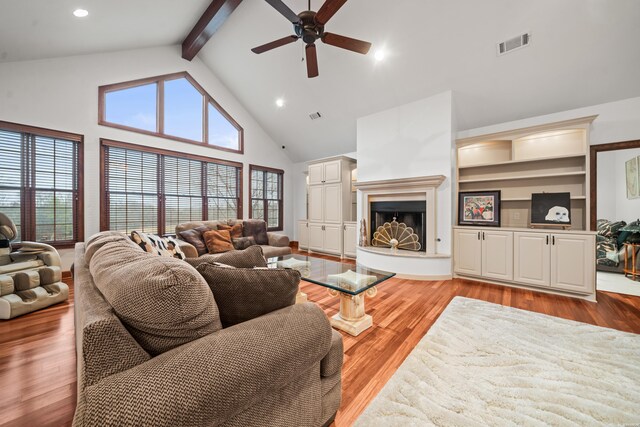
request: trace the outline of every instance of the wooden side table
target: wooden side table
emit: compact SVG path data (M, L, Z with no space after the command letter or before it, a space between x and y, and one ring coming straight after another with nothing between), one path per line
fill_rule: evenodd
M626 278L628 274L631 275L632 280L636 280L636 277L640 276L640 271L637 269L636 256L637 249L640 248L640 243L624 243L624 273ZM632 251L631 257L632 259L630 269L629 266L628 250Z

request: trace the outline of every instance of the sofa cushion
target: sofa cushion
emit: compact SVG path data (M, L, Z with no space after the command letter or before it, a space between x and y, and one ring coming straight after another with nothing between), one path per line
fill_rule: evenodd
M205 255L198 258L187 258L185 261L195 267L196 267L203 263L220 263L229 265L238 268L243 268L266 267L267 264L263 255L263 249L259 246L252 246L244 250L236 250L214 255L214 254Z
M182 259L186 259L176 240L171 237L162 237L150 233L146 233L135 231L131 231L131 239L144 251L154 255Z
M255 239L251 236L247 237L232 238L232 242L235 249L238 250L242 250L246 249L251 246L256 245Z
M15 291L24 291L40 286L40 276L37 270L28 270L26 271L22 271L15 273L14 278L13 276L14 281Z
M201 263L196 270L205 278L210 287L217 302L223 327L228 327L294 304L300 279L300 273L294 270L284 269L255 269L239 268L231 269L217 266L211 263Z
M210 230L207 226L200 226L195 228L179 232L179 236L184 240L189 243L195 247L197 251L199 256L206 254L208 250L204 240L203 233Z
M255 240L258 245L268 245L269 241L267 233L267 226L265 220L246 220L243 224L243 236L246 237L253 236Z
M239 238L243 237L243 228L242 223L237 223L232 225L222 224L218 224L217 229L220 230L225 230L229 231L232 239L235 238Z
M210 289L200 274L186 262L173 258L155 256L139 250L138 246L130 240L112 241L102 244L100 236L91 243L100 246L91 257L89 268L96 286L132 335L144 349L152 355L156 355L221 329L221 325L217 306ZM106 235L105 240L113 237Z
M203 234L208 251L210 254L214 254L226 252L234 250L234 247L231 240L230 233L228 230L209 230Z

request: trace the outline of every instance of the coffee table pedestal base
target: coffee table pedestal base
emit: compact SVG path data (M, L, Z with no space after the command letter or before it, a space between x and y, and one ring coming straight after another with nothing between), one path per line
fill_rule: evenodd
M307 302L307 294L299 290L296 296L296 300L295 303L298 304L302 304Z
M340 295L340 308L339 313L331 317L330 322L333 327L345 331L351 335L356 336L373 325L372 316L365 313L365 295L372 297L376 295L377 289L373 287L360 294L356 295L347 294L333 289L328 289L328 293L333 296Z
M372 326L372 316L366 314L362 319L355 321L348 321L343 319L339 313L330 318L330 322L333 327L344 331L353 336L358 336L362 332Z

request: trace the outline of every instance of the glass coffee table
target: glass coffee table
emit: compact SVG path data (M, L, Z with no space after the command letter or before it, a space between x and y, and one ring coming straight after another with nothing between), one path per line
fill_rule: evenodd
M355 336L372 326L372 316L365 313L365 295L371 297L375 296L377 292L376 285L394 276L394 273L373 269L357 264L342 263L335 261L297 254L267 259L268 266L272 268L290 268L300 271L303 280L327 288L330 295L335 296L340 295L340 311L330 319L332 326ZM306 302L306 294L299 291L296 301L297 303Z

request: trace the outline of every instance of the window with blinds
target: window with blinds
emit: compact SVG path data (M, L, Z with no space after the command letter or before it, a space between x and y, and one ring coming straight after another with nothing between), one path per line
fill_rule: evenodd
M268 229L272 231L283 230L283 179L284 171L266 167L250 165L250 192L251 196L250 213L250 217L254 219L264 219L267 223Z
M102 179L102 214L101 229L119 231L129 233L134 230L159 234L173 234L176 225L189 221L233 219L242 217L241 199L242 164L111 141L103 140L101 153L104 172Z
M81 183L81 148L82 136L78 135L4 122L0 122L0 202L0 210L13 220L18 230L18 240L44 242L60 246L69 245L82 240Z

